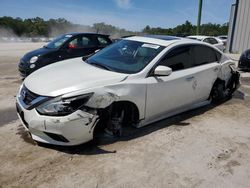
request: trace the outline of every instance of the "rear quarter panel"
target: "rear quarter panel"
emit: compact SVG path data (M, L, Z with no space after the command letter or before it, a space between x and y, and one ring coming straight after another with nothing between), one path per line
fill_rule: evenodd
M234 66L236 69L236 62L229 58L225 57L223 57L221 63L221 70L219 76L219 78L225 81L225 84L227 84L232 74L231 71L230 65Z

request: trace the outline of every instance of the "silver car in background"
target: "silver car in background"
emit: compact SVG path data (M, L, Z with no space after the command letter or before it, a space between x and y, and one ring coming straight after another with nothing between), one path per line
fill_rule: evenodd
M195 35L191 36L186 37L192 39L193 39L208 43L219 49L220 51L224 52L226 47L225 46L225 45L222 40L216 37L208 36Z

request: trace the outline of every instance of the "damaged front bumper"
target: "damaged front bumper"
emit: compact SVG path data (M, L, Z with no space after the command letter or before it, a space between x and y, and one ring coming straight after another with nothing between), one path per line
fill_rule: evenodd
M31 110L28 110L23 107L18 99L16 105L18 115L25 129L31 133L32 138L36 141L50 144L70 146L71 145L77 145L88 142L93 139L93 132L96 125L99 119L98 115L94 115L87 112L81 111L83 110L78 110L69 115L65 116L47 116L41 115L37 112L35 108Z

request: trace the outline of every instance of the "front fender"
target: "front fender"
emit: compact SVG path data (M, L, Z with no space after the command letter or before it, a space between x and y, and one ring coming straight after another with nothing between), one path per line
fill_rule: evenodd
M120 97L116 94L112 93L114 92L101 91L97 91L99 92L95 92L94 94L85 105L86 106L97 109L101 108L105 108L112 104L113 102L118 101Z
M86 106L97 109L101 108L105 108L109 106L114 102L124 101L128 101L133 103L137 106L139 113L139 119L143 119L145 115L145 111L146 91L146 86L145 84L123 83L123 84L107 86L98 89L94 91L94 94L85 105Z

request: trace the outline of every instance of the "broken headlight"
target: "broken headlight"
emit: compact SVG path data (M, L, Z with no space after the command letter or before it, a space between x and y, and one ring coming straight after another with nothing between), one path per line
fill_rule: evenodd
M89 99L93 94L94 93L90 93L86 94L79 96L68 98L57 97L46 102L37 107L36 109L41 115L56 116L63 116L68 115L81 108Z

